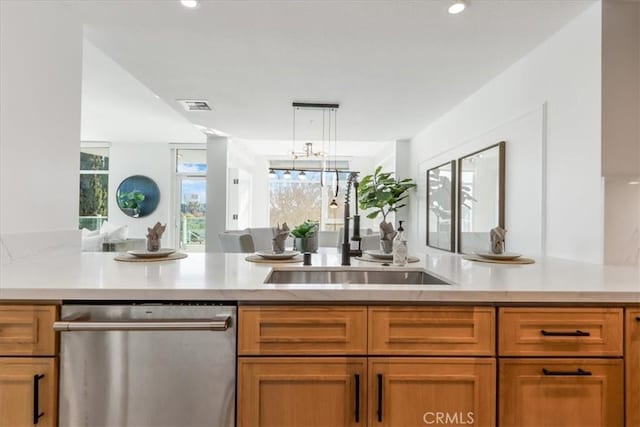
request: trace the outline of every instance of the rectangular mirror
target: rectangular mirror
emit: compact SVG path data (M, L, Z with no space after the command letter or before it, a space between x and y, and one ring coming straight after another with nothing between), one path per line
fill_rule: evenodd
M449 251L455 252L455 209L456 167L455 160L441 165L427 171L427 246Z
M505 141L458 159L458 218L457 222L458 236L458 252L462 253L485 252L490 251L490 230L498 226L505 228Z

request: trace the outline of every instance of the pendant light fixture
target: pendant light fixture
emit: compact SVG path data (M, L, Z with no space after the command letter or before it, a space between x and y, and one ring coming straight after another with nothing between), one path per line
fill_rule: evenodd
M298 175L298 178L302 180L306 180L307 177L305 171L303 170L301 170Z
M270 168L269 171L269 175L271 178L275 178L277 175L274 169L272 168Z
M290 170L287 169L283 174L283 178L287 179L291 179L291 175L292 175L290 171Z

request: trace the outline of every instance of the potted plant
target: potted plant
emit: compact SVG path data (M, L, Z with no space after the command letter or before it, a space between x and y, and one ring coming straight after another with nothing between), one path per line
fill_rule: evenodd
M397 233L392 223L387 222L387 216L391 213L407 205L403 201L409 197L408 191L416 186L412 179L408 178L401 180L396 180L391 172L382 172L382 167L380 166L375 169L374 174L363 177L359 185L360 200L359 204L361 209L373 210L367 216L367 218L374 219L381 214L383 219L380 225L380 238L381 250L385 253L391 253L393 239Z
M118 206L122 209L124 213L132 217L139 217L142 202L145 200L145 195L138 190L134 190L129 192L120 192L118 195Z
M291 234L294 239L294 249L304 253L305 252L317 252L318 244L318 239L317 232L319 228L319 224L317 221L307 220L299 225L295 226L291 232Z

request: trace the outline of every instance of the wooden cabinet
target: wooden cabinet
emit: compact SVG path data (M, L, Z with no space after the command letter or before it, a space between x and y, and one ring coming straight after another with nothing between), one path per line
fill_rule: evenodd
M257 307L248 306L239 308L238 354L244 355L366 355L366 340L367 314L366 307L314 306L275 306Z
M499 363L500 393L499 415L500 425L504 427L536 427L545 426L614 427L623 425L623 361L619 359L501 359Z
M365 425L367 380L366 375L366 358L352 357L348 358L290 357L239 358L238 371L238 427L320 427L361 426Z
M433 425L460 425L491 426L495 425L495 402L496 396L495 377L496 371L495 358L440 358L414 357L408 358L386 357L384 358L369 358L368 376L369 388L368 398L369 416L369 426L400 426L405 427Z
M625 356L626 370L626 423L627 427L635 427L640 426L640 307L626 310L626 352Z
M499 308L499 355L504 356L567 356L571 357L582 356L623 356L623 313L621 308Z
M56 318L57 306L19 305L0 305L0 356L53 356L57 353L56 338L52 325Z
M37 427L51 427L57 425L57 385L56 358L36 358L0 357L0 427L14 427L33 426L37 422Z
M53 327L58 311L56 306L24 305L0 305L0 427L16 427L36 425L47 427L57 425L57 392L58 388L57 371L57 340ZM50 356L48 357L30 357L32 356Z
M369 307L368 351L370 355L429 355L440 356L463 355L484 355L489 356L495 354L495 309L490 307L427 307L423 306L401 307Z

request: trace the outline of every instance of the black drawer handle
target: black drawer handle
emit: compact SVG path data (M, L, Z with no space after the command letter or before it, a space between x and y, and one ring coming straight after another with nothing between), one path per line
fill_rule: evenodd
M377 402L377 416L378 422L382 422L382 409L383 389L382 391L383 385L383 375L381 374L377 374L378 389Z
M640 322L640 316L638 316L634 319L639 322Z
M543 330L540 331L543 336L568 336L583 337L590 336L590 332L580 331L582 330L570 331L556 331L558 332L551 331L547 331L543 329Z
M37 373L33 378L33 425L38 424L40 417L44 416L44 412L39 412L39 381L46 376L44 374L38 375Z
M556 371L548 370L545 368L543 368L542 371L545 376L591 376L592 372L591 371L587 371L580 368L574 371Z
M360 377L359 373L354 375L355 383L355 422L359 424L360 416Z

